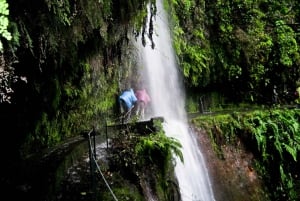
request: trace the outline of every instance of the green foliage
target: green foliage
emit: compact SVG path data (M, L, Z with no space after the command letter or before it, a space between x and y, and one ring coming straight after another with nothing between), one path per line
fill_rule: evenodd
M51 10L55 15L57 20L63 24L64 25L71 25L70 17L71 18L70 4L69 0L62 1L58 0L45 0L46 3L50 12Z
M183 162L183 157L181 151L181 144L176 139L166 136L163 130L161 121L155 120L153 121L155 130L150 130L153 132L148 135L141 135L140 133L132 132L126 129L126 124L117 136L113 137L111 142L112 148L110 161L112 168L117 170L123 177L132 182L138 181L143 188L143 182L148 183L155 192L159 199L160 200L169 200L165 199L173 188L169 182L174 176L173 161L174 157L179 157Z
M14 22L10 22L9 29L12 34L11 47L13 51L16 51L17 49L20 45L20 33L18 29L17 24Z
M64 114L65 122L66 121L73 125L71 130L86 130L95 126L97 127L101 127L105 126L100 122L104 122L104 117L110 114L109 111L113 112L113 108L115 103L115 96L117 89L117 85L116 74L111 74L111 75L103 73L103 71L98 71L96 66L91 67L88 63L81 63L81 70L85 73L81 80L79 86L74 83L70 82L66 82L64 86L64 97L66 102L65 107L70 109L71 112L65 115Z
M235 114L231 115L229 114L225 114L223 115L204 116L196 117L198 118L192 120L192 123L196 125L198 127L204 128L208 133L212 141L211 142L214 150L221 159L223 155L221 147L225 144L235 144L237 138L236 134L237 132L240 128L240 123L234 118Z
M300 142L300 128L299 119L300 115L299 110L285 109L279 109L277 110L257 110L245 113L237 112L230 115L202 116L192 120L192 121L196 126L205 128L208 132L212 140L212 143L218 155L222 156L222 152L221 147L223 143L234 143L241 139L245 144L249 150L256 154L257 166L258 170L262 175L264 180L269 186L270 192L274 192L272 196L274 200L285 200L294 201L298 200L300 196L297 185L300 183L297 175L299 175L299 170L294 168L299 166Z
M143 10L142 10L138 13L136 14L138 15L133 16L133 27L137 32L138 33L140 32L138 31L142 28L141 27L145 26L145 24L147 17L147 10L145 9Z
M123 183L119 185L121 186L113 187L112 190L117 198L119 199L117 200L130 200L139 201L143 201L144 199L141 195L138 189L134 186L127 183L126 182L126 185ZM115 201L114 197L112 197L111 193L108 191L104 192L98 197L101 197L101 200L110 201ZM117 179L120 180L120 178ZM116 184L113 185L116 186Z
M183 2L179 1L173 1L171 5L167 8L170 10L175 10L175 12L171 12L172 16L172 21L174 25L174 40L173 44L176 52L179 57L179 63L181 66L183 74L186 78L189 81L186 83L192 86L206 85L209 83L209 79L210 71L209 67L211 60L211 52L209 43L205 35L205 30L203 27L203 18L204 14L201 6L204 2L187 1ZM175 14L180 10L180 16ZM185 29L188 29L188 35L187 33Z
M280 160L285 160L284 156L289 154L296 163L297 161L297 155L300 150L300 146L299 125L298 120L294 117L294 113L288 110L284 112L278 110L274 110L269 115L263 112L257 112L252 116L248 119L246 119L244 123L251 129L251 133L253 133L258 145L258 147L262 154L263 160L269 160L271 156L270 150L272 150L272 156L275 152L280 158ZM266 146L271 146L269 148Z
M33 101L38 105L29 112L32 119L26 119L26 131L20 131L26 135L23 148L24 152L30 153L54 144L69 137L75 136L82 131L95 127L99 129L104 129L104 122L108 119L114 119L117 114L116 110L117 104L116 99L119 89L120 79L123 79L118 71L128 72L132 69L118 68L126 62L124 57L128 52L128 32L132 33L131 25L134 24L135 28L140 27L146 14L145 10L147 1L111 1L107 0L95 1L80 0L74 1L44 0L32 6L29 1L21 1L11 5L12 11L10 18L11 22L7 28L12 34L12 38L5 50L5 64L12 64L18 73L24 74L30 83L26 87L26 94L18 95L16 101L23 105L23 100L26 100L24 106ZM0 6L4 6L1 15L8 17L8 9L6 1L1 1ZM22 108L17 115L25 116L20 122L25 121L26 114L22 113L29 108ZM18 79L15 74L11 74L11 79ZM124 15L122 20L120 15L121 9Z
M22 145L21 149L20 149L22 157L28 157L25 155L34 153L43 149L51 147L57 145L57 143L61 142L62 138L60 131L59 121L58 119L54 119L54 120L50 118L49 117L47 113L43 112L41 115L41 117L36 123L34 131L27 135L25 142Z
M191 113L198 112L199 110L199 104L196 100L195 102L192 97L187 97L186 104L186 109L187 113Z
M112 14L112 2L107 0L104 0L98 3L95 1L87 1L85 0L81 2L81 4L84 9L84 14L88 20L89 23L92 29L99 29L97 28L105 29L106 26L105 21L109 21Z
M8 14L9 16L8 2L7 4L6 0L0 0L0 38L0 52L4 51L3 50L3 45L2 40L3 38L9 41L10 40L12 39L12 35L11 34L8 30L9 23Z
M285 173L283 167L280 165L279 169L280 173L281 184L278 188L278 191L280 192L288 191L288 200L298 200L300 196L299 195L299 191L297 192L298 189L297 189L295 185L295 181L291 174L292 173Z
M107 115L111 115L108 111L114 112L112 109L115 103L115 93L117 90L117 85L116 74L104 74L102 70L97 70L96 66L91 67L89 63L82 63L79 68L83 75L79 83L75 81L77 80L73 77L74 80L68 80L64 83L60 83L59 78L51 79L50 83L48 82L47 96L49 101L49 105L47 109L35 124L35 129L29 134L23 147L24 153L33 152L39 149L52 146L67 138L79 134L81 131L88 130L94 127L100 130L105 126L104 119Z
M180 143L177 139L171 137L167 137L163 131L163 130L159 124L156 126L159 126L158 132L153 133L148 136L142 137L141 137L136 145L135 150L135 151L138 156L138 163L144 166L152 163L156 165L162 172L163 177L165 177L166 173L166 172L169 168L170 160L171 162L174 156L174 155L180 158L183 163L183 157L182 153L180 149L182 147Z
M169 2L168 8L173 21L174 47L177 54L179 63L188 86L211 90L212 86L229 98L240 99L248 101L258 101L266 103L271 99L270 89L275 82L283 95L283 90L294 88L295 82L298 78L300 74L298 66L300 62L299 49L299 34L297 34L297 26L299 14L299 2L286 0L279 3L275 1L242 1L238 0L228 1L224 0L210 1L196 0L183 2L174 0ZM244 96L248 93L252 94Z
M209 70L208 66L209 60L208 56L204 49L200 48L201 47L194 45L196 46L187 46L185 50L185 53L184 60L182 63L183 69L183 73L185 77L189 77L190 79L191 84L195 86L199 85L199 81L200 81L202 77L206 77L205 75L209 74Z
M275 29L277 36L277 41L279 48L280 61L283 65L288 67L292 66L295 61L294 59L296 54L297 56L298 54L298 46L296 38L296 35L291 27L285 24L285 22L281 20L279 20L275 22L276 27Z

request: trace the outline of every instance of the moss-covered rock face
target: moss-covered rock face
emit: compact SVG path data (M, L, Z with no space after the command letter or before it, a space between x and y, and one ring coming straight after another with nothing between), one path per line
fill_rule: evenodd
M181 150L181 144L175 139L166 136L164 132L160 121L154 120L155 130L144 124L144 129L150 131L150 134L144 134L141 132L137 133L132 131L129 127L120 131L120 133L111 139L111 146L112 148L109 153L109 171L113 172L113 174L117 174L123 182L118 182L116 189L120 194L123 190L124 196L128 195L129 196L138 193L133 191L127 193L127 187L124 188L124 183L129 184L133 184L140 194L142 198L141 200L151 200L151 199L163 201L172 200L179 200L180 194L176 179L174 173L174 154L183 160ZM137 128L143 124L137 123Z
M14 140L14 149L17 155L22 156L56 144L68 137L76 135L82 131L94 127L103 127L106 118L114 118L117 109L116 98L120 90L120 86L130 81L129 78L134 79L133 72L137 68L136 63L132 61L133 47L132 43L133 33L138 33L144 21L146 1L138 1L134 0L128 1L94 1L80 0L74 1L44 0L38 1L8 1L10 13L9 15L10 25L8 29L12 34L14 39L8 44L4 44L3 58L5 67L12 69L18 80L12 84L13 94L11 100L12 104L0 104L1 110L1 119L5 126L11 133L5 140Z
M220 152L215 152L215 148L212 143L213 140L211 139L207 130L198 127L194 127L194 131L198 138L202 153L203 153L214 193L215 200L246 201L257 201L262 200L267 201L271 200L269 196L267 188L262 179L254 168L255 164L255 159L250 151L241 143L235 143L231 144L227 143L223 143L218 146Z
M276 110L257 110L245 112L235 112L231 114L210 115L202 116L192 119L192 122L196 127L204 130L210 138L211 148L220 159L224 160L223 164L225 168L229 161L233 159L233 156L242 156L238 152L240 148L244 157L249 158L248 162L249 168L241 163L237 167L243 171L250 168L248 173L254 174L253 170L256 171L266 185L270 194L270 200L299 200L299 186L300 182L299 177L299 154L300 150L299 137L300 130L299 119L299 109L278 109ZM216 173L223 176L223 170ZM239 162L244 161L237 158L235 162ZM220 167L217 164L216 168Z
M272 89L275 84L282 102L288 102L292 101L287 92L294 92L296 83L299 78L300 73L299 68L299 39L298 35L299 13L299 2L292 0L284 0L280 2L259 1L221 0L214 1L200 0L175 0L169 1L170 14L171 14L175 25L173 30L174 36L174 46L177 53L179 63L185 78L187 85L196 89L197 93L201 93L209 91L216 90L233 101L267 102L271 102L272 98Z

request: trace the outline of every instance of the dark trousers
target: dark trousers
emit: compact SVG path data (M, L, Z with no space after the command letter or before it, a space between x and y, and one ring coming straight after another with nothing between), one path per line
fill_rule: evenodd
M121 116L121 123L126 123L130 120L131 114L131 109L133 108L128 108L126 104L123 100L120 100L120 104Z

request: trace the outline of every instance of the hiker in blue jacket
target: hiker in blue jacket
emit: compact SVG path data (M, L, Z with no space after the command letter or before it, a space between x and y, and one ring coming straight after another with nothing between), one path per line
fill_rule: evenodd
M126 123L130 118L132 109L133 109L135 104L137 101L137 97L136 97L134 92L132 88L128 89L127 89L124 91L122 93L119 97L120 104L121 108L121 113Z

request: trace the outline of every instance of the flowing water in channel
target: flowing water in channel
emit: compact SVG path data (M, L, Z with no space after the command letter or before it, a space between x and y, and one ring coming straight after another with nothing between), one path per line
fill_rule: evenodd
M179 184L182 201L189 201L193 200L202 201L213 201L215 200L203 156L200 150L195 136L189 128L187 121L187 115L185 109L185 96L178 70L173 50L167 17L161 1L157 1L157 14L153 21L154 28L153 39L156 47L152 50L150 41L148 41L145 47L141 46L140 52L142 53L141 58L142 64L144 68L142 73L144 82L148 89L151 97L151 112L148 117L164 117L164 128L167 136L173 137L179 140L182 145L182 151L184 159L183 164L178 157L177 160L175 171Z

